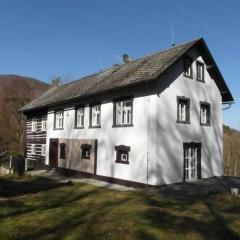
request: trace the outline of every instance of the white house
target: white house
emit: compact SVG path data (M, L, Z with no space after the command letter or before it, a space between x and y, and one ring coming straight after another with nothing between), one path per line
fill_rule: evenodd
M124 64L115 65L111 68L62 86L54 87L35 100L25 106L22 110L27 116L27 160L34 162L36 168L53 168L64 174L86 176L113 182L140 185L146 184L153 185L167 184L185 181L194 181L198 179L223 175L222 103L233 103L233 98L218 68L203 39L197 39L133 61L128 61Z

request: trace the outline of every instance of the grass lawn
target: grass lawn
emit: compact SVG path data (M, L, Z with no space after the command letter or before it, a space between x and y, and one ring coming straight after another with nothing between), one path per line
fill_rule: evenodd
M51 239L59 240L64 239L69 240L78 239L154 239L240 239L240 198L230 196L229 194L213 194L200 199L192 199L177 200L164 195L150 193L143 190L131 192L119 192L82 183L76 184L63 184L42 178L32 177L19 178L5 177L0 179L0 240L16 239L33 240L42 239L46 240Z

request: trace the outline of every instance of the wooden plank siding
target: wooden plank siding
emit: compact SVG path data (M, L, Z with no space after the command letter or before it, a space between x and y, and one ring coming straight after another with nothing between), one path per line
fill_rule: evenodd
M46 148L46 144L47 130L43 131L42 128L42 121L47 121L47 116L46 114L42 115L37 114L36 116L32 115L27 117L26 126L26 160L28 161L28 165L32 166L32 168L37 169L41 169L45 168L45 160L46 156L42 154L42 146L45 145L45 150ZM32 121L36 121L36 131L32 131ZM35 153L32 153L32 144L35 144Z

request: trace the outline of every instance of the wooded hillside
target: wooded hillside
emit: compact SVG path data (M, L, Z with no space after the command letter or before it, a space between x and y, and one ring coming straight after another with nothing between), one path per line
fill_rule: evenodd
M233 129L227 126L223 126L224 136L224 171L225 175L236 176L240 176L240 131Z
M20 76L14 75L0 75L0 131L0 151L6 150L11 151L23 151L24 133L25 130L24 125L24 120L18 110L24 105L40 95L49 88L49 85L45 83L38 80L27 77Z

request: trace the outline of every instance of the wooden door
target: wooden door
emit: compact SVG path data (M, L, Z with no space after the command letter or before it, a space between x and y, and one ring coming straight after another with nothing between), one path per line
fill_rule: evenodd
M50 168L57 168L58 166L58 139L50 139L50 143L49 158L49 164Z

